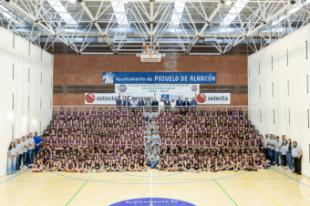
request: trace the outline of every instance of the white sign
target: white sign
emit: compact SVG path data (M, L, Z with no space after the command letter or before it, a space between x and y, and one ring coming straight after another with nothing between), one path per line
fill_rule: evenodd
M196 96L196 100L198 104L206 104L215 105L230 104L231 100L231 94L229 93L201 93Z
M199 95L199 85L197 84L115 84L115 92L120 95L123 96L145 97L150 97L154 98L155 97L159 100L163 98L169 98L170 100L174 99L175 100L179 98L177 97L186 98L190 98L188 99L194 98L198 93Z
M114 93L85 93L85 104L92 104L97 105L95 104L111 105L115 105L116 103L116 98L118 95Z

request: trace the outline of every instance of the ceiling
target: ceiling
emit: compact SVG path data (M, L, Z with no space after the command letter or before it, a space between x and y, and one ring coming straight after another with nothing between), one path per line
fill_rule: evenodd
M105 54L141 54L144 42L150 42L157 46L160 53L170 54L211 55L236 54L250 54L266 46L310 22L310 0L223 0L108 0L5 0L0 0L0 26L7 28L52 53Z

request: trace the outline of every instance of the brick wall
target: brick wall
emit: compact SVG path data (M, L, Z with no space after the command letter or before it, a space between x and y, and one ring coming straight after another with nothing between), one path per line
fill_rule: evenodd
M217 85L247 85L247 56L243 55L221 56L166 56L161 63L141 63L139 58L133 55L68 55L60 54L54 56L54 85L101 85L101 80L102 72L107 71L178 71L182 72L193 71L204 71L217 72ZM54 94L54 106L69 105L84 105L84 94ZM232 105L247 105L247 94L232 94Z

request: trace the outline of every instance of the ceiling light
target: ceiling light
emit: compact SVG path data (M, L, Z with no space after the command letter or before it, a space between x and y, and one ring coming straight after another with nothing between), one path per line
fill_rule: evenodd
M226 0L225 3L226 6L230 6L232 3L232 1L230 0Z
M117 21L119 25L128 25L128 20L126 15L125 4L126 3L128 2L124 0L112 0L111 2L113 10L114 10L114 13Z
M8 19L12 19L13 18L11 14L10 16L8 9L7 9L1 5L0 6L0 10L2 10L0 13L2 15L6 18Z
M229 12L225 17L221 23L221 26L229 26L235 19L240 13L244 8L250 0L237 0L232 7ZM225 3L226 4L227 0Z
M303 1L300 2L294 6L289 10L288 9L287 14L281 16L276 20L271 23L272 26L275 26L293 14L297 12L306 6L310 3L310 0L306 0L306 1L303 2Z
M60 0L47 0L52 7L59 15L63 20L65 22L68 24L75 25L76 23L76 22L73 18L69 13L62 3L61 4Z
M185 7L185 3L187 3L183 0L179 1L177 1L174 3L174 7L171 19L172 24L177 25L179 25L180 24L182 15Z

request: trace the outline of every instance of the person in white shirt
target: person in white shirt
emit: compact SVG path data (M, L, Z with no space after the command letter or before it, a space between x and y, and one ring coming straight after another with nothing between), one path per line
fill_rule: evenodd
M268 137L267 133L264 137L262 142L264 150L265 155L268 160L269 153L268 148Z
M274 143L274 155L275 153L274 157L274 161L277 166L279 165L279 161L280 147L281 147L280 142L279 136L277 136L276 138L275 136Z
M287 150L287 146L286 148L287 143L285 139L283 141L282 139L282 144L280 148L281 160L281 166L287 166L286 156Z
M34 156L33 155L35 147L34 139L31 137L33 136L31 132L30 134L27 135L27 143L28 147L27 150L28 148L27 153L27 160L28 166L32 165L34 160Z
M298 146L296 141L293 141L292 154L294 165L294 173L301 175L301 165L302 151L300 147Z
M21 167L21 165L22 157L23 153L21 149L21 140L22 139L19 138L15 139L16 151L17 151L16 164L16 171L19 171Z
M7 174L10 175L15 173L16 171L16 158L17 154L16 147L14 142L11 142L8 150L8 159Z
M21 146L23 165L22 167L29 166L27 161L27 157L28 145L27 138L24 136L22 136Z
M293 166L292 151L292 142L290 138L287 139L286 150L286 158L289 170L292 171L293 171Z

